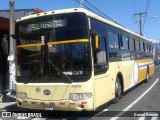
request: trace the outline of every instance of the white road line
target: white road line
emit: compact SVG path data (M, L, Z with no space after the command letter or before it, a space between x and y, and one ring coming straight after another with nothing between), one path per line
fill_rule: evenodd
M148 117L141 117L137 120L144 120ZM158 117L153 117L149 120L158 120Z
M104 109L103 111L108 111L108 109Z
M145 120L146 117L141 117L137 120Z
M157 79L145 92L134 101L127 107L121 112L119 114L109 120L116 120L121 116L132 107L142 98L150 91L159 80L159 78L157 78Z
M31 117L17 117L17 119L22 120L29 119Z
M30 120L46 120L48 118L33 118Z
M151 120L158 120L158 117L152 117Z

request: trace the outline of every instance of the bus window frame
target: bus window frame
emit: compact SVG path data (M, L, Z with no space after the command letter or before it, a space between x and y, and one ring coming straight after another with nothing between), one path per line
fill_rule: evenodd
M108 56L109 58L108 49L108 44L107 37L106 36L102 36L97 34L93 32L92 37L92 49L93 59L94 73L96 75L101 74L105 72L109 69L109 59ZM96 39L98 35L98 44L100 48L100 42L103 37L105 41L105 51L106 63L95 63L96 60L95 60L97 57L97 50L99 50L99 48L96 48ZM96 57L95 55L96 53Z

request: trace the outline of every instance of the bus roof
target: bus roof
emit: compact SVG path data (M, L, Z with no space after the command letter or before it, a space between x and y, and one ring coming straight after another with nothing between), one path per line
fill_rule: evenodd
M139 34L132 31L116 23L106 19L94 13L83 8L73 8L69 9L66 9L51 11L39 13L23 17L22 17L19 19L17 19L17 22L32 18L40 17L42 16L46 16L54 14L59 14L68 13L79 12L83 12L88 16L92 18L96 19L103 22L115 27L125 31L136 36L146 40L149 42L151 42L150 40L144 37Z

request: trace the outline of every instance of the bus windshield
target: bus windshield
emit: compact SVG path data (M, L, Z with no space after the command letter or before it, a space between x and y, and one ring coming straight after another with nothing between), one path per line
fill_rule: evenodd
M89 36L87 18L85 14L76 12L78 13L71 13L52 15L45 16L29 19L22 21L18 22L16 26L16 33L18 37L17 40L17 48L16 52L17 56L16 62L17 66L17 72L16 74L17 78L17 82L24 83L46 83L63 82L67 82L70 80L73 82L82 82L88 80L90 76L91 72L90 48L88 37Z

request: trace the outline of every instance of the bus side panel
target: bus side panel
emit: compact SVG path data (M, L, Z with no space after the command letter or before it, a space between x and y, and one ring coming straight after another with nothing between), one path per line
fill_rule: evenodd
M110 76L109 76L105 74L101 74L103 75L99 75L95 76L94 81L94 86L95 100L95 108L96 108L110 100L111 96L110 90L111 84L110 86L111 82Z
M110 62L109 64L109 68L106 74L96 75L94 79L95 83L94 82L95 88L95 106L96 108L105 103L109 101L115 97L115 84L116 78L119 72L120 73L121 73L123 78L124 86L124 90L125 90L129 89L131 85L132 77L133 61L119 61L115 62Z
M130 88L134 83L134 79L135 75L133 75L134 73L134 61L132 60L128 61L123 61L119 62L119 72L122 74L124 86L123 90L124 88L124 92Z

